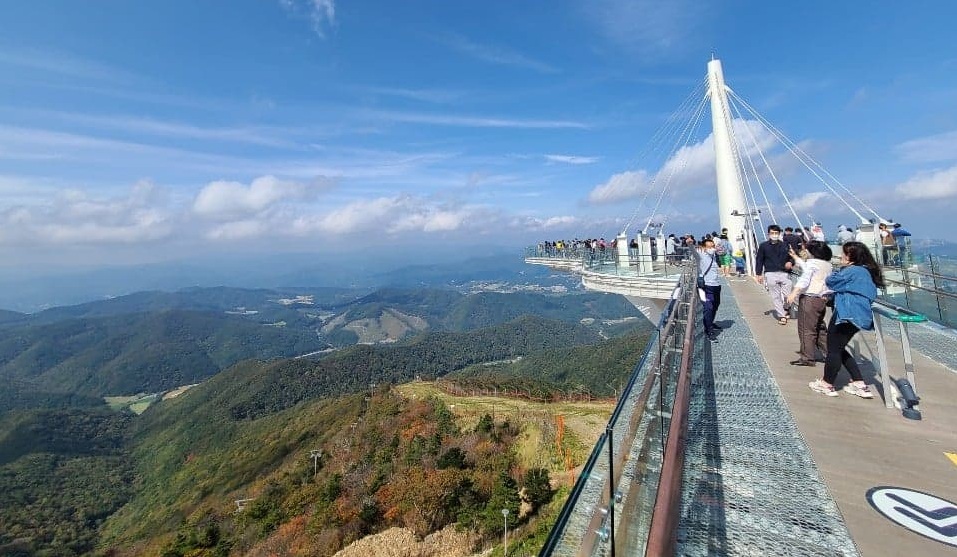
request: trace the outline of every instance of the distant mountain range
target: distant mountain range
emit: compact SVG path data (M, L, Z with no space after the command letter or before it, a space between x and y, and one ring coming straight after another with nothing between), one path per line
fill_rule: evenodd
M241 289L219 287L140 293L29 314L0 313L0 555L85 554L117 547L122 554L213 555L264 545L281 554L288 535L325 556L354 538L400 524L424 535L450 523L493 538L504 498L518 506L519 488L535 485L514 474L522 424L488 422L465 430L453 423L448 408L431 400L404 401L387 387L416 378L452 377L477 384L530 385L561 391L580 389L609 395L626 378L643 350L651 324L624 298L611 294L465 293L450 289L393 287L376 290L340 288ZM101 396L165 391L189 383L200 383L175 398L159 399L138 418L125 410L109 411ZM322 448L329 473L314 478L305 455ZM249 493L257 498L248 510L235 515L234 500Z
M222 285L245 289L297 287L335 287L370 290L388 286L413 287L446 287L478 280L509 281L555 284L575 283L574 279L556 275L544 267L525 266L519 249L489 251L483 254L460 252L449 246L425 253L393 253L273 254L236 258L210 258L192 261L40 272L22 268L0 270L0 308L32 313L50 308L106 299L142 291L176 291L193 286L209 287ZM404 262L431 258L439 263L408 265Z
M427 332L465 332L499 325L529 314L570 324L591 332L590 342L598 339L597 334L616 335L622 331L608 323L625 318L640 319L640 313L621 296L590 293L562 296L533 293L461 293L448 289L387 288L375 291L337 288L257 289L217 288L190 288L175 292L142 292L101 301L48 309L34 314L3 312L0 316L0 392L0 409L88 402L94 397L167 391L181 385L199 382L244 359L267 360L307 355L314 357L354 344L397 343ZM559 338L572 338L570 331L561 331Z

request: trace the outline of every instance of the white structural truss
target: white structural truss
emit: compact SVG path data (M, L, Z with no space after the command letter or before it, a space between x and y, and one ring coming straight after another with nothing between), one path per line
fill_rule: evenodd
M652 312L669 296L680 274L682 263L673 257L664 257L665 238L660 234L660 225L653 224L675 175L684 170L703 115L710 100L719 224L733 243L742 238L746 272L752 274L758 238L764 235L765 224L794 225L800 230L806 227L796 203L792 203L788 189L793 196L797 188L805 187L800 180L788 175L782 176L792 183L786 188L772 166L766 152L781 145L827 190L814 193L842 203L858 221L856 239L871 248L877 258L881 248L874 233L875 222L888 222L725 83L721 61L713 58L707 63L707 77L699 82L691 93L649 141L650 151L672 145L668 150L661 149L658 154L666 155L659 171L653 174L638 206L617 238L616 248L609 254L591 252L572 256L534 253L526 257L526 262L581 273L585 288L625 295L644 311ZM650 211L646 225L630 240L628 231L643 209ZM658 254L652 255L650 231L654 226L659 226ZM775 202L787 210L775 215ZM645 207L645 200L654 199L652 207ZM872 214L874 219L865 218L864 213ZM762 213L771 221L763 222ZM811 214L809 224L816 224Z
M732 136L732 118L720 60L714 59L708 63L708 93L711 105L717 188L720 227L728 229L729 238L745 237L744 230L747 217L743 218L731 215L745 214L749 212L746 204Z

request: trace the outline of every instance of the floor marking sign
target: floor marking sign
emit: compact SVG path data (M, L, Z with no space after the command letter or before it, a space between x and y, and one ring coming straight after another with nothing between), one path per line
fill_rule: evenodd
M892 521L923 536L957 548L957 504L923 492L897 487L881 486L872 488L867 493L867 499L876 510Z
M945 452L944 454L956 465L957 465L957 453L953 453Z

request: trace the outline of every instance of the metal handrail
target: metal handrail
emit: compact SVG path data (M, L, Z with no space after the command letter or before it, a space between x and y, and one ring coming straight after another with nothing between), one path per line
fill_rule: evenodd
M922 314L901 306L894 305L882 300L875 300L872 304L872 311L882 316L898 321L912 323L926 322L928 320L926 316Z
M685 272L661 316L656 329L640 361L636 366L613 411L605 431L599 438L573 488L540 552L539 556L548 556L557 550L568 549L567 543L572 542L576 555L592 555L601 548L600 543L611 542L612 554L623 539L615 539L615 508L621 496L619 484L638 434L643 424L656 416L663 416L664 409L651 401L656 386L663 389L662 358L671 357L671 352L663 351L660 339L676 330L682 310L693 303L694 294L692 274ZM600 475L595 473L601 457L608 450L608 470ZM584 521L577 524L588 526L585 530L569 530L576 513ZM657 481L651 489L657 489Z
M885 282L888 282L905 286L910 288L933 293L936 295L941 295L950 298L957 299L957 294L934 288L928 288L921 286L912 284L908 282L890 278L884 277ZM945 279L957 281L957 278L948 278ZM908 271L917 274L919 274L916 271ZM924 276L930 276L929 274Z
M679 518L681 485L687 435L690 401L690 371L692 360L692 345L694 341L695 317L698 296L692 295L688 309L687 321L672 416L662 462L662 471L652 517L645 556L661 557L674 555L676 535L676 526Z

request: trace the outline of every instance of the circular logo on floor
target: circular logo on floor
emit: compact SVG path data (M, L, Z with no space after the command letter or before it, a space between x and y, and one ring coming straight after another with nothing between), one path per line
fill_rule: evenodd
M892 521L923 536L957 548L957 504L926 493L905 488L882 486L871 488L867 493L867 499L876 510Z

